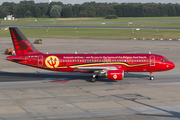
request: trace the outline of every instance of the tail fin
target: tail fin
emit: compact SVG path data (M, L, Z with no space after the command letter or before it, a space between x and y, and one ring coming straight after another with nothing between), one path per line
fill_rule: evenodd
M16 54L16 55L29 54L35 54L33 53L37 54L40 53L30 42L23 34L18 28L14 27L9 27L9 28L11 35L11 36L13 43Z

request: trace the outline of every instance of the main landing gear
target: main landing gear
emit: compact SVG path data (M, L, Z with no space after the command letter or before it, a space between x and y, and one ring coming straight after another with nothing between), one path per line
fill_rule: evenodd
M91 78L91 82L94 82L92 83L96 82L97 78L98 80L98 75L93 75L92 80Z
M154 77L151 71L150 73L150 80L154 80Z

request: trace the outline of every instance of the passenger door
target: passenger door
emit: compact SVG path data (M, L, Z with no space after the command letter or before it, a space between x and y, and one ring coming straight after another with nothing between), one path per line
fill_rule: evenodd
M155 56L151 55L150 58L150 66L155 66Z

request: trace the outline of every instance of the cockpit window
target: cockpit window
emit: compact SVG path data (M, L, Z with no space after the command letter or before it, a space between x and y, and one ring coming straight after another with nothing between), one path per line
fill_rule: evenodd
M161 59L161 62L168 61L170 60L167 59Z

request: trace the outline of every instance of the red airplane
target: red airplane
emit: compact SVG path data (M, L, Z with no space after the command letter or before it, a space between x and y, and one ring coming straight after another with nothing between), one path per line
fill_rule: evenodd
M166 57L160 55L154 54L125 54L127 53L121 54L75 54L77 53L71 54L44 54L38 51L30 42L21 32L18 28L14 27L9 28L11 35L16 55L7 57L7 60L34 67L43 69L64 72L77 72L90 73L94 73L93 78L92 76L91 82L95 82L97 80L98 76L98 75L107 77L108 79L117 80L122 80L124 76L124 72L150 72L150 80L154 79L152 72L156 72L170 70L174 68L175 64L174 63L169 61Z

